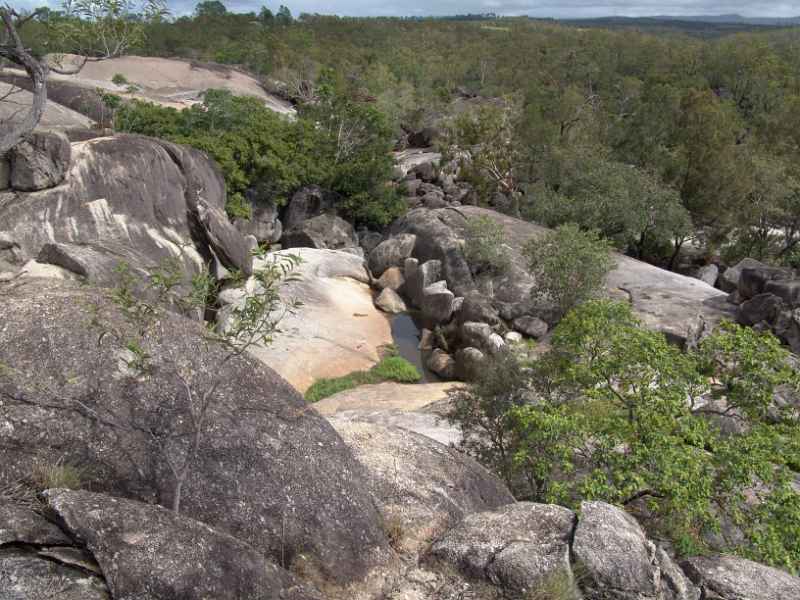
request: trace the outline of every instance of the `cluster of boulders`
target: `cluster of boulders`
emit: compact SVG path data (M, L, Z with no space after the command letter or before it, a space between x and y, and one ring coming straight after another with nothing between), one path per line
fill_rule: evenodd
M413 209L392 224L388 237L369 252L367 264L379 293L375 304L388 312L398 312L410 308L416 311L423 326L420 345L427 367L443 378L471 379L485 364L486 358L525 338L540 339L547 334L552 313L532 300L531 289L535 283L526 271L518 266L523 260L514 261L503 271L475 272L464 256L465 230L469 217L492 212L474 207L450 207L437 209L421 208ZM519 248L510 246L506 249L510 257L519 252Z
M720 287L731 293L728 298L731 303L738 305L737 320L740 324L771 331L795 353L800 353L800 274L793 269L781 267L771 267L753 259L747 258L724 272L720 278Z

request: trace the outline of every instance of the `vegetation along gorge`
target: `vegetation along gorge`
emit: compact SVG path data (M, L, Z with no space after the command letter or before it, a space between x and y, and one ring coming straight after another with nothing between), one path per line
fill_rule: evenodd
M248 2L133 0L72 0L40 7L0 3L0 600L800 600L800 19L783 11L756 15L624 17L569 11L546 18L492 14L399 17L331 16ZM375 15L376 7L344 5L327 11Z

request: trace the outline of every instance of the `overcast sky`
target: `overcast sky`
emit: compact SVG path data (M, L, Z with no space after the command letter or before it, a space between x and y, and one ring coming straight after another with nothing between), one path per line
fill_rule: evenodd
M693 15L739 14L754 17L792 17L800 15L800 0L695 0L443 0L283 0L296 16L300 12L363 16L389 15L394 16L444 15L493 12L504 15L527 15L545 17L572 18L606 16ZM223 0L229 10L239 12L258 11L263 4L275 11L282 0ZM173 14L178 15L191 13L198 0L167 0ZM60 4L60 0L11 0L11 5L34 6L46 4L56 7Z

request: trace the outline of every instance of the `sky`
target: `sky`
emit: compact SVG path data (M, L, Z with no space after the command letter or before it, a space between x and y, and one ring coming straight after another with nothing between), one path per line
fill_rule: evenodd
M358 16L407 16L444 15L493 12L502 15L524 15L559 18L578 18L606 16L699 15L736 14L752 17L794 17L800 15L800 0L677 0L429 0L223 0L229 10L237 12L258 11L264 4L274 11L282 1L297 15L301 12ZM198 0L166 0L173 15L191 14ZM48 4L55 8L60 4L60 0L11 0L11 4L26 7Z

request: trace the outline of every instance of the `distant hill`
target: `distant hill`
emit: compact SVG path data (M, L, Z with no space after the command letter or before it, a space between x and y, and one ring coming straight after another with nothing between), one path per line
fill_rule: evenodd
M716 37L736 33L789 27L800 26L800 16L791 18L753 17L745 17L731 13L730 15L715 15L685 16L663 15L647 17L628 17L616 16L593 18L557 20L563 24L580 27L599 27L611 29L621 29L632 28L647 31L657 32L662 31L683 33L701 37Z

